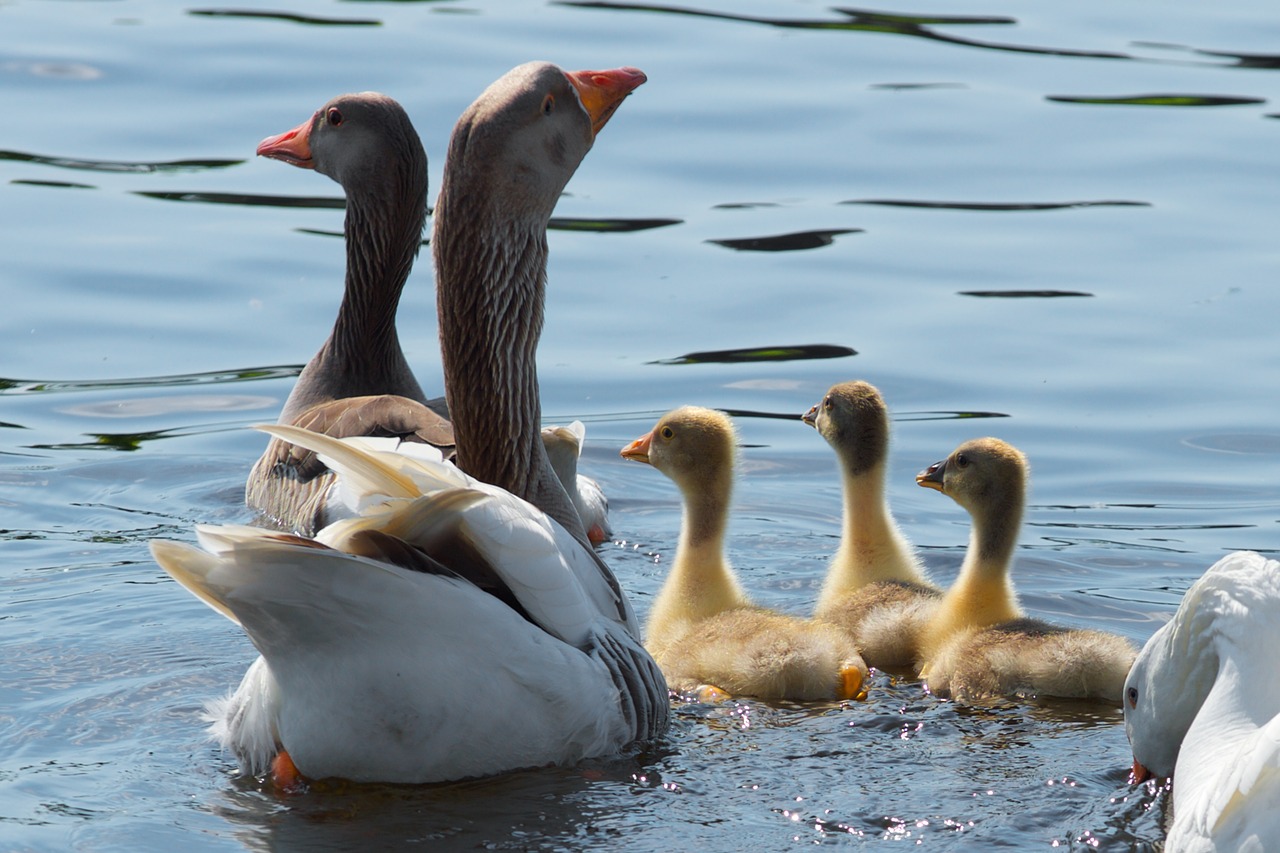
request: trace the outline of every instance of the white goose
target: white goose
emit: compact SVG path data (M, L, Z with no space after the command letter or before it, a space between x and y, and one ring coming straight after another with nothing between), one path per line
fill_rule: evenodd
M1235 552L1216 562L1188 591L1173 618L1153 635L1139 654L1125 683L1124 709L1126 730L1133 750L1135 782L1152 775L1173 778L1172 819L1164 849L1168 853L1191 851L1267 851L1280 840L1280 681L1277 677L1276 654L1280 644L1280 563L1251 552Z
M578 472L578 465L586 435L585 425L578 419L565 426L549 426L542 429L542 437L550 463L557 477L572 501L586 531L587 536L593 545L602 543L612 536L608 515L608 500L601 487L595 479Z
M604 754L662 735L669 715L666 684L640 643L638 624L614 577L588 545L576 513L547 462L540 435L535 352L541 324L546 255L545 228L556 199L613 110L645 77L636 69L567 73L545 62L519 66L488 88L463 115L454 131L436 215L434 243L446 385L462 474L421 444L386 453L368 439L339 440L282 425L265 431L313 452L338 473L335 497L354 517L326 528L314 539L242 527L198 529L202 549L160 540L151 546L159 564L200 598L242 626L261 653L231 698L213 707L214 731L250 774L272 771L287 785L294 767L307 778L335 776L362 781L425 782L468 777Z

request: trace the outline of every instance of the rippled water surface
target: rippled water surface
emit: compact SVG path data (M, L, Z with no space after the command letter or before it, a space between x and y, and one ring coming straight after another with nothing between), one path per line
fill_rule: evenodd
M762 602L799 613L810 607L838 533L839 486L827 446L796 418L835 381L864 377L881 387L895 415L891 497L900 522L944 581L962 559L968 520L951 501L915 486L911 476L968 437L994 433L1021 447L1033 461L1033 490L1014 577L1032 614L1146 640L1211 561L1233 548L1280 551L1277 163L1280 158L1280 20L1262 0L1202 4L880 4L876 12L781 0L701 6L512 2L291 2L204 7L149 0L13 0L0 6L0 215L3 219L0 336L0 848L22 850L328 850L416 848L735 850L899 840L935 849L1152 848L1165 794L1126 783L1129 755L1118 710L1073 702L958 707L881 676L864 704L679 706L670 738L640 755L440 787L335 788L283 799L235 776L233 761L204 739L200 704L234 686L254 652L240 631L176 587L147 557L150 537L190 538L193 523L247 521L240 490L265 439L243 427L275 418L299 368L326 335L342 285L340 188L320 176L252 157L258 139L296 125L333 94L380 89L406 104L430 154L434 194L452 121L482 88L514 64L541 57L571 68L639 65L650 78L609 124L558 206L540 368L548 420L588 422L585 467L610 493L617 541L602 549L644 613L671 557L680 518L673 485L616 453L666 409L692 402L736 411L744 448L729 547L746 584ZM400 337L426 388L440 388L431 269L423 256L402 303Z

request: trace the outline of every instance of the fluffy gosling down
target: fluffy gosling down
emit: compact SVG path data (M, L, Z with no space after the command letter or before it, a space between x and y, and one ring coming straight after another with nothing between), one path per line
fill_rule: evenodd
M851 633L868 666L913 672L920 653L920 634L940 600L941 592L927 580L916 552L895 523L886 500L886 482L890 428L885 405L879 390L865 381L849 381L832 386L822 400L801 417L827 441L836 453L843 484L842 541L831 561L814 616L837 625Z
M686 406L664 416L650 432L621 450L623 457L652 465L676 483L683 496L683 520L676 554L667 578L652 607L646 630L646 645L674 689L708 699L742 695L766 699L809 700L863 698L867 668L848 634L833 625L774 612L754 604L743 589L726 558L724 544L732 490L736 437L731 420L719 411Z
M1096 699L1120 704L1124 681L1137 651L1125 638L1099 631L1066 628L1023 616L1008 572L1024 512L1028 466L1022 452L993 437L966 441L949 456L916 475L918 484L944 492L970 513L973 523L967 552L958 577L943 598L922 637L922 672L932 693L961 700L993 696L1030 695Z

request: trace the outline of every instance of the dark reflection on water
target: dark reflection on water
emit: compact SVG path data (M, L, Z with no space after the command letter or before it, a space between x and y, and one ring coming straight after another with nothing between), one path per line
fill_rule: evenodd
M93 185L79 183L55 181L25 180L17 179L9 182L14 185L38 186L65 189L98 189Z
M165 191L135 191L137 195L149 198L170 201L274 207L340 209L345 208L345 198L326 196L284 196L241 193Z
M1016 19L1006 17L901 15L853 8L837 8L833 10L845 17L825 20L759 17L665 5L605 2L590 0L560 0L559 5L598 9L663 13L759 24L788 29L839 30L895 34L990 50L1073 57L1132 60L1138 58L1126 53L1041 47L995 42L987 42L950 35L931 29L926 25L1001 25L1016 24Z
M676 365L710 363L733 363L766 362L838 358L856 355L856 351L849 347L840 345L819 344L813 345L775 346L696 352L672 358L646 362L650 364Z
M1140 41L1133 44L1137 46L1190 53L1200 56L1206 56L1233 60L1235 67L1254 69L1280 69L1280 54L1267 54L1243 53L1195 48L1187 45L1159 42Z
M1150 207L1150 202L1125 200L1102 200L1055 202L980 202L936 201L897 199L852 199L839 202L844 205L875 205L899 207L980 211L1040 211L1096 207Z
M194 159L154 162L98 160L35 154L20 151L0 150L0 160L27 162L63 168L114 173L139 173L182 172L224 168L241 164L246 161L239 159Z
M711 239L706 242L741 251L776 252L806 250L832 245L836 236L857 233L863 233L863 229L831 229L829 230L816 230L750 238Z
M158 441L242 429L240 425L211 424L149 431L113 433L87 433L89 441L79 442L68 442L28 445L29 449L68 451L103 450L114 451L136 451L142 449L145 444Z
M197 191L135 191L136 195L166 201L291 208L344 209L347 201L341 196L288 196ZM625 233L659 228L680 224L684 221L676 218L594 218L552 217L548 224L548 229L600 233ZM341 232L299 229L327 236L341 236Z
M1087 96L1045 95L1046 100L1057 102L1094 105L1124 105L1175 107L1205 107L1246 105L1267 103L1265 99L1249 97L1181 94L1148 94L1127 96Z
M289 378L298 375L304 365L278 365L187 374L147 377L88 380L34 380L11 378L0 378L0 396L22 394L76 392L123 388L157 388Z
M988 298L1050 298L1073 297L1094 297L1091 293L1080 291L1073 291L1041 289L1043 290L994 290L958 291L959 295Z
M227 18L252 18L267 19L319 26L382 26L382 21L375 19L341 18L325 18L285 12L222 8L224 9L192 9L187 12L193 16Z

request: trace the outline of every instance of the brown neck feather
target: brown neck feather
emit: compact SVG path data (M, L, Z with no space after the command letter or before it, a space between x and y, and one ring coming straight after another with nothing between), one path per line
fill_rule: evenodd
M354 191L349 192L344 228L347 261L345 289L333 330L323 346L303 370L280 418L283 423L315 404L348 397L379 394L395 394L421 401L426 399L400 348L395 321L400 298L419 248L425 213L425 180L421 180L424 194L413 199L408 191L394 192L394 199L382 200Z

